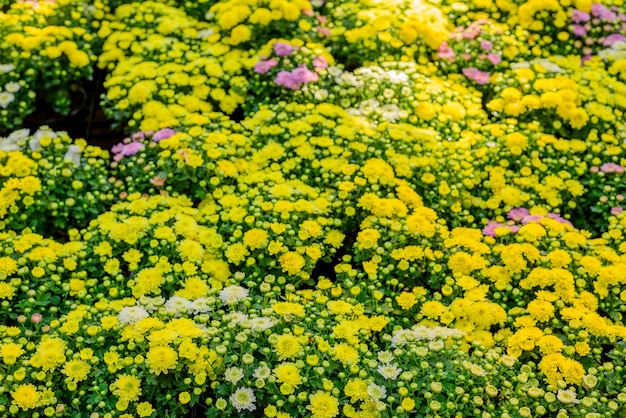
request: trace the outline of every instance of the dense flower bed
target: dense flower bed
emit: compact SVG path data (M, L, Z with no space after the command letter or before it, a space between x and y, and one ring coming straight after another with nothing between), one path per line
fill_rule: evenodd
M0 3L0 141L0 417L49 417L262 416L271 417L623 417L626 413L626 266L625 205L626 8L621 0L438 1L406 0L277 0L121 1L43 0ZM62 112L69 110L72 89L91 77L95 64L107 72L101 106L129 136L108 151L48 128L22 129L22 121L43 99Z

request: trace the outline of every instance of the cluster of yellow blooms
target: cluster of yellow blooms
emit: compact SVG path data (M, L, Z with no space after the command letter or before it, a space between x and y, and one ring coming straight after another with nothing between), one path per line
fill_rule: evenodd
M330 16L335 25L331 30L331 37L336 45L337 56L346 61L350 66L363 64L368 61L376 61L381 56L390 56L398 58L402 56L413 58L428 54L428 48L435 51L449 35L449 23L440 9L434 5L422 0L397 0L389 1L367 0L349 0L337 5Z
M0 43L1 56L0 61L0 134L9 129L19 127L26 116L34 111L36 98L49 101L53 108L65 114L69 111L67 101L67 90L70 85L80 83L91 76L93 71L91 65L94 61L91 44L95 37L84 27L88 24L88 18L78 15L73 24L66 24L64 20L73 8L77 14L86 8L76 0L65 0L58 2L44 2L40 5L29 2L21 2L11 5L7 12L0 12L0 32L2 36Z
M594 60L582 68L574 57L552 59L539 63L516 67L509 74L505 73L495 81L507 87L498 92L488 103L488 108L504 117L513 117L521 121L540 121L542 130L549 133L559 133L568 138L583 138L593 128L604 134L619 137L624 135L623 115L626 108L626 85L609 74L600 60Z
M244 97L234 91L233 86L245 91L247 81L239 75L249 53L240 49L233 49L219 37L207 23L197 21L176 8L153 2L144 2L139 8L132 4L120 6L111 21L104 21L97 34L105 40L99 63L101 67L110 69L111 73L105 83L106 93L104 104L114 119L122 121L130 120L129 125L145 131L178 126L187 118L208 113L214 108L230 115L244 101Z
M207 18L215 23L226 44L236 46L254 45L259 46L264 39L268 40L274 37L282 37L287 36L298 38L313 29L315 21L312 16L313 7L308 0L256 0L250 1L228 0L217 2L207 10Z

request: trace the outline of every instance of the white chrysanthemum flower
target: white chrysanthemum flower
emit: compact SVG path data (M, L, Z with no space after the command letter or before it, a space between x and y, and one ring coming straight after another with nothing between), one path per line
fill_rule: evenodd
M174 315L182 313L187 313L191 305L190 300L177 296L172 296L165 304L165 309L168 314L172 314Z
M12 133L7 137L0 137L0 151L7 151L5 152L14 151L20 151L21 149L20 145L17 143L22 139L29 136L30 131L27 129L21 129L23 130L16 131Z
M30 140L29 140L28 144L31 151L34 152L38 151L41 147L40 141L38 138L34 138Z
M397 365L393 364L384 364L378 366L377 370L384 378L392 380L396 380L402 371Z
M79 146L75 145L70 145L64 157L64 160L72 162L75 166L80 166L80 162L82 151L82 150Z
M413 330L401 329L402 330L397 330L393 332L392 338L391 342L393 347L402 347L416 339L415 335Z
M575 391L571 390L567 390L559 389L557 393L557 399L561 402L567 404L577 404L581 402L577 399L577 395Z
M340 76L336 78L336 81L339 86L343 86L347 88L349 87L353 87L357 89L360 89L364 87L364 83L361 77L357 77L351 73L347 72L343 72Z
M386 105L384 105L381 110L381 115L383 119L387 121L392 123L396 122L399 118L400 116L400 112L398 107L394 105L390 104Z
M480 365L476 364L472 364L469 368L470 371L473 375L478 376L485 376L488 374L487 373Z
M219 296L223 303L228 304L234 304L238 302L243 300L248 297L249 293L248 289L241 286L236 285L232 285L225 288L221 290Z
M439 339L440 340L433 340L428 343L428 348L433 351L438 351L442 350L445 346L445 344L443 340Z
M3 91L1 92L0 93L0 108L5 109L7 108L9 104L13 102L15 100L15 96L14 94L7 91Z
M530 68L531 64L530 62L524 61L523 62L519 62L513 63L510 64L510 68L514 70L516 69L529 68Z
M504 354L500 358L500 362L506 366L507 367L512 368L515 364L517 362L517 358L515 357Z
M327 99L329 94L328 95L328 91L325 89L320 89L314 93L314 98L319 101L323 101Z
M210 312L212 309L209 299L205 297L202 297L190 302L189 309L189 314L200 314Z
M128 324L133 324L150 316L148 312L144 308L140 306L133 306L129 307L125 307L119 312L118 316L118 320L123 323Z
M376 400L381 399L386 397L386 391L385 387L377 385L373 383L370 383L367 388L367 392L370 397L374 400Z
M7 73L15 69L15 66L11 64L0 64L0 73Z
M9 82L5 84L5 90L11 93L15 93L19 91L21 87L19 83L17 82Z
M394 359L394 354L389 351L382 351L378 353L378 357L377 355L379 361L386 364L392 362Z
M229 399L234 408L239 412L244 411L242 410L252 411L256 410L256 398L252 389L245 387L243 387L238 389L231 395Z
M340 67L334 66L329 66L327 69L328 72L330 76L334 77L338 77L343 71Z
M267 379L271 374L271 370L269 367L265 366L261 366L256 369L254 373L254 377L258 379Z
M372 113L381 106L378 100L374 99L370 99L360 103L359 108L362 114L366 116L371 114Z
M463 336L464 334L463 332L457 329L437 326L438 327L414 326L412 329L416 340L425 340L446 339L450 337Z
M7 138L7 140L14 142L16 142L22 139L24 139L30 136L30 131L27 127L23 129L18 130L11 132Z
M244 376L244 373L242 369L237 367L229 367L231 368L226 369L224 373L225 380L233 384L233 385L240 381Z
M404 97L406 96L407 97L413 94L413 92L411 88L409 87L403 86L400 91L400 95Z
M94 15L98 10L98 8L94 5L85 5L87 6L83 6L85 11L84 12L85 16L93 17Z
M382 95L385 99L389 100L395 97L396 96L396 92L393 90L389 88L385 88L383 91ZM387 106L391 106L393 105L385 105ZM396 108L397 110L397 106L394 106Z
M258 317L250 320L251 327L253 331L261 332L266 330L270 328L275 325L275 321L273 318L267 317Z
M229 314L224 316L224 320L228 321L232 324L239 324L245 321L248 321L249 319L248 315L241 312L233 312Z
M33 133L32 137L39 139L46 137L52 138L53 139L58 137L58 134L47 126L45 126L40 128L34 133Z
M424 326L417 326L412 328L415 339L419 341L422 340L431 340L435 338L436 338L437 334L435 332L433 328Z

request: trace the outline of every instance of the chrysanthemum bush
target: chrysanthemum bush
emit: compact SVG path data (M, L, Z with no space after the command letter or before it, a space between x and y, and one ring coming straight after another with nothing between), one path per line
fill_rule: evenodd
M81 242L60 243L25 229L20 235L12 231L2 233L2 257L0 257L0 311L6 326L14 326L27 320L45 323L69 311L71 303L78 296L89 299L85 290L85 281L87 275L76 270L78 262L84 254L84 246Z
M194 126L180 127L175 130L166 128L153 132L137 132L112 148L113 158L111 165L111 180L118 199L122 199L129 194L136 192L153 194L161 192L173 195L186 195L199 202L218 185L233 184L237 176L248 171L249 163L244 157L250 152L249 133L239 124L233 122L223 115L213 113L209 117L197 116L193 118Z
M207 199L202 202L202 211L209 224L213 224L225 236L224 256L233 270L244 274L245 279L258 281L266 274L276 275L280 281L296 284L304 282L311 283L311 275L316 265L322 260L329 262L342 244L345 237L341 219L334 217L331 194L309 186L298 180L284 180L277 184L270 182L266 184L250 184L246 186L250 192L245 194L233 187L223 187L213 192L214 199Z
M151 318L145 309L128 300L117 303L102 301L92 306L76 304L71 312L46 324L40 323L35 326L30 318L16 327L3 326L3 362L10 374L4 382L2 412L4 416L31 416L34 410L40 410L45 414L67 416L87 416L94 413L112 416L122 416L126 413L146 417L154 414L157 410L166 408L170 416L185 416L192 393L195 400L206 388L207 375L212 375L212 365L220 359L203 347L209 334L201 321L164 315L159 319L155 316ZM183 379L174 378L175 374L181 377L185 361L190 368ZM110 345L113 341L123 339L127 342L121 345ZM137 332L135 324L141 321L140 325L145 333ZM172 334L179 342L172 345ZM196 360L203 362L201 367Z
M621 268L621 260L615 251L622 251L602 241L591 240L587 234L573 229L570 224L556 216L519 209L508 214L511 221L482 230L462 228L448 230L436 221L436 215L431 212L430 223L415 224L418 217L413 215L367 219L358 236L353 253L357 268L350 264L340 264L337 270L344 276L369 281L376 290L419 287L396 302L408 311L424 302L416 318L429 322L434 320L444 325L453 324L489 347L500 341L508 341L509 354L519 356L523 351L508 331L486 332L505 325L509 321L516 328L530 327L559 317L567 323L573 319L566 316L574 313L581 322L580 331L595 337L594 341L602 346L601 338L621 335L625 331L621 322L620 279L613 279L611 271ZM580 267L586 270L596 268L593 274L573 276ZM564 325L552 320L553 334ZM423 302L426 290L435 299ZM595 326L602 326L605 331L599 331ZM542 242L546 242L546 248L539 247ZM389 239L395 235L395 242Z
M531 1L470 1L461 3L448 1L442 2L442 10L454 21L456 26L466 26L479 19L488 19L508 26L518 39L525 39L524 49L536 57L546 57L550 55L576 55L580 59L586 60L608 46L624 41L623 8L622 2L602 1Z
M305 87L309 95L321 90L325 90L332 79L328 68L336 63L330 53L322 44L310 42L304 43L299 39L291 40L275 39L270 41L257 52L253 68L251 69L246 91L241 93L251 99L243 103L244 113L249 114L258 109L259 105L269 103L274 103L285 100L291 95L305 102L312 100L310 96L297 94Z
M35 110L35 98L41 103L47 103L56 111L62 114L68 114L75 99L78 105L84 98L76 95L75 88L91 77L94 58L91 47L91 43L94 37L90 30L89 23L92 19L83 2L66 0L59 2L14 2L6 12L0 14L0 34L2 34L0 68L0 133L21 126L23 119Z
M91 223L89 227L81 231L82 241L89 242L87 257L79 264L79 268L90 274L102 270L107 274L92 283L91 294L114 299L131 296L173 296L175 292L187 288L191 289L213 287L219 288L231 275L228 264L220 257L224 239L215 228L200 225L198 221L201 216L199 210L192 207L192 202L185 196L176 197L154 196L148 199L142 198L137 192L128 196L128 201L114 205L109 212L103 214Z
M118 7L110 20L104 21L98 33L105 41L98 65L111 71L105 82L106 94L103 98L103 107L110 116L124 127L137 128L145 131L176 127L188 118L208 113L215 109L231 115L245 99L231 88L235 86L241 91L246 91L247 80L240 74L249 52L239 49L234 49L222 42L207 23L197 21L176 8L155 2L125 4Z
M262 109L242 123L256 133L254 147L259 147L269 141L261 155L265 156L267 164L285 162L281 170L283 174L299 176L307 184L323 188L334 187L336 196L333 206L353 223L364 217L357 200L366 193L371 192L383 198L403 182L409 184L408 190L417 195L414 199L437 209L445 208L446 218L459 220L472 201L472 194L467 190L480 183L484 172L474 169L470 148L475 140L469 131L457 141L438 140L440 136L455 131L445 129L440 133L430 128L418 128L407 123L382 123L376 126L363 116L352 116L338 106L332 106L325 103L315 106L310 105L290 104ZM279 142L286 130L299 133L282 146ZM276 119L280 119L280 123L262 124ZM308 143L302 141L310 137Z
M57 10L56 14L28 13L23 19L99 30L91 45L107 74L103 104L109 115L129 132L109 153L52 130L15 131L0 141L0 210L5 203L0 248L0 416L178 417L195 416L340 417L476 416L481 417L622 417L626 413L624 312L626 304L623 125L625 57L619 38L622 4L585 2L380 2L230 1L98 2L73 14L69 2L15 5L0 21L12 23L23 10ZM30 62L23 55L20 62L0 63L1 89L12 90L25 110L34 99L18 71Z
M318 25L325 20L315 14L312 4L307 0L276 0L272 1L264 0L250 2L239 0L218 1L208 9L205 16L208 21L215 25L215 29L223 38L225 44L244 48L251 47L255 49L275 38L286 38L290 37L310 40L322 37L328 33Z
M329 102L337 104L352 114L362 116L374 122L404 122L422 128L430 128L443 135L445 139L455 138L464 130L478 130L480 125L487 117L481 105L480 96L452 78L447 80L431 75L434 69L411 62L389 61L379 65L365 66L352 71L329 70L334 79L325 90L304 88L308 95L321 102Z
M512 34L508 25L496 23L487 19L481 19L470 23L465 27L459 27L451 35L448 41L442 43L437 53L442 69L447 73L461 73L479 86L489 84L491 72L502 70L511 62L529 55L524 44L518 41L516 36Z
M572 11L570 15L571 23L570 22L575 47L582 50L582 54L586 60L607 47L612 47L615 43L626 41L626 16L618 5L604 4L599 2L591 5L591 10L582 10L576 9Z
M516 14L512 14L509 18L509 22L528 28L530 33L529 43L536 55L578 55L585 60L589 58L603 48L612 45L616 42L623 42L626 34L622 2L581 1L575 2L562 1L546 2L529 1L519 7Z
M110 191L107 168L109 153L101 148L89 145L83 140L73 140L64 132L58 133L44 127L31 134L28 129L12 132L9 136L0 138L0 197L0 224L3 230L20 230L26 226L36 232L51 235L59 234L65 235L70 228L84 226L109 206L113 199L113 195Z
M110 8L110 14L106 14L98 32L98 36L108 41L110 51L102 57L103 63L107 65L115 59L119 60L123 56L143 55L149 58L153 53L150 49L146 51L138 45L132 50L128 50L129 43L124 43L129 41L160 40L164 42L179 40L193 41L197 36L197 31L209 28L209 25L203 23L194 18L190 17L182 10L157 1L158 2L147 2L141 7L139 3L133 2ZM116 50L113 46L118 46L121 50ZM152 45L149 41L146 45Z
M495 79L495 85L489 97L488 108L501 118L513 117L522 122L539 121L544 132L557 134L565 138L585 139L593 129L598 135L620 137L624 130L622 119L625 104L623 92L626 85L608 74L600 60L596 59L582 67L576 57L571 56L567 58L555 58L513 65L513 69L505 72ZM600 83L599 80L612 80L609 84Z
M512 209L522 206L532 207L540 206L549 211L555 211L572 220L572 213L576 213L579 204L585 211L590 207L582 202L590 198L597 189L593 187L586 188L584 180L589 178L588 162L585 153L590 147L588 143L578 140L566 140L541 132L537 124L529 124L523 129L518 125L496 124L484 125L484 135L473 145L471 154L474 158L475 170L484 172L483 182L473 189L472 195L476 197L473 202L473 212L487 218L502 218ZM576 219L581 227L590 227L583 219Z
M330 22L331 53L350 69L355 68L367 62L375 62L382 57L392 56L397 59L403 56L413 58L426 55L440 46L449 36L448 22L441 10L434 5L424 1L396 0L389 2L352 0L340 2L330 2L326 7Z

